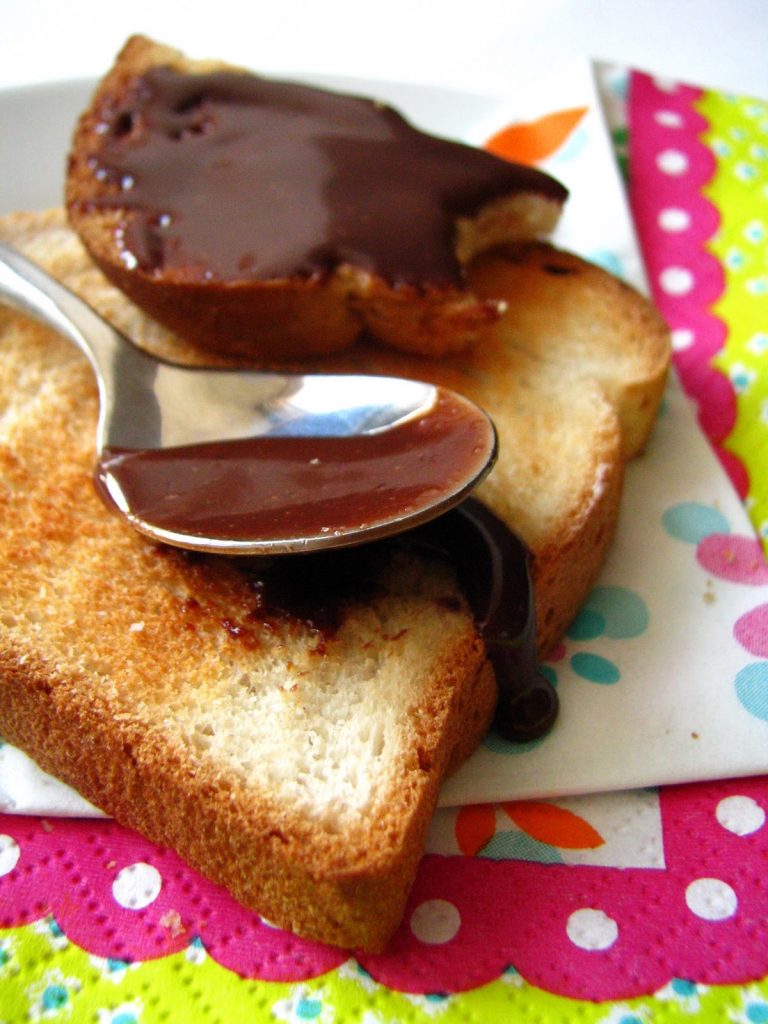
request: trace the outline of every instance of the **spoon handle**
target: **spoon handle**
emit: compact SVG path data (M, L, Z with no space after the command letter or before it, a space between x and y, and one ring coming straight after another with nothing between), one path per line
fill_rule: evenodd
M100 402L100 418L97 441L101 447L105 425L112 423L114 411L115 376L118 371L129 379L150 380L156 372L156 363L97 313L85 302L32 261L16 250L0 242L0 301L50 327L75 344L89 360L97 379Z
M6 303L59 332L77 345L94 365L97 372L101 371L114 355L117 348L126 341L80 298L19 252L0 242L0 295Z

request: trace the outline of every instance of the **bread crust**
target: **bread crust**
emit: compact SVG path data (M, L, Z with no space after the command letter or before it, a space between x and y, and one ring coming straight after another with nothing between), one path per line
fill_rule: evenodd
M498 303L491 297L477 297L468 287L425 281L412 285L393 282L351 264L340 265L335 271L321 276L259 280L245 279L204 283L172 268L159 274L125 266L118 243L122 226L135 215L129 210L96 209L93 202L114 193L114 188L93 174L94 158L103 141L102 127L110 111L126 96L136 78L160 65L196 75L223 69L244 71L218 62L191 60L177 50L139 35L128 40L78 123L68 161L66 201L70 221L103 274L154 319L198 346L226 354L260 358L312 357L349 348L364 330L397 349L431 355L462 351L480 342L498 317ZM516 192L482 206L477 216L457 219L456 254L463 264L482 250L501 242L550 234L558 220L565 195L564 188L553 197L531 191Z
M468 665L458 664L428 686L433 704L446 704L442 716L423 715L431 729L411 738L423 761L401 773L405 787L392 792L389 806L368 828L319 841L317 827L272 801L191 771L181 752L175 760L164 743L149 743L142 722L115 721L108 706L94 706L85 687L74 687L69 676L54 677L48 664L0 651L0 676L3 696L2 727L4 738L29 753L41 767L72 786L120 823L175 851L202 874L228 889L238 900L270 922L308 938L343 947L377 953L383 951L402 918L442 779L475 748L489 726L496 701L496 682L486 662L472 674L475 651L467 650Z

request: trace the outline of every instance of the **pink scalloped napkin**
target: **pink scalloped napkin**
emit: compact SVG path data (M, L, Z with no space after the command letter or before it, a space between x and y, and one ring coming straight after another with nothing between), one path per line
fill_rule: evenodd
M422 861L402 926L385 954L356 956L304 940L276 929L188 868L177 857L113 823L0 815L0 953L8 947L4 937L41 921L53 951L28 974L44 979L51 959L71 944L91 954L87 973L69 977L71 1002L103 972L111 974L114 1003L147 1002L148 989L140 970L131 978L131 968L159 960L169 963L154 984L176 991L182 976L175 954L194 962L207 957L239 978L292 985L299 993L310 980L324 992L320 1004L337 1009L338 1020L374 1024L351 1011L356 1002L340 996L341 979L353 978L357 1006L385 1011L394 991L431 997L466 1021L464 994L487 985L487 1012L505 1010L507 986L526 986L526 1009L546 1013L545 993L584 1000L623 1000L653 994L656 1001L674 996L674 980L687 979L686 997L700 989L762 978L768 969L768 895L762 882L768 849L768 784L763 779L670 788L615 801L615 807L584 797L566 804L527 802L463 809L436 823L429 854ZM232 982L219 972L215 995L198 983L198 1021L227 1007ZM268 1007L286 994L264 986L258 1005L270 1020ZM421 1012L411 1003L407 1020L429 1020L429 1000ZM550 1019L570 1022L573 1004ZM5 962L0 954L0 987Z
M686 390L696 403L699 422L745 505L768 554L768 274L768 104L758 100L661 81L637 72L631 76L631 102L628 107L632 173L630 196L654 298L672 328L677 370Z

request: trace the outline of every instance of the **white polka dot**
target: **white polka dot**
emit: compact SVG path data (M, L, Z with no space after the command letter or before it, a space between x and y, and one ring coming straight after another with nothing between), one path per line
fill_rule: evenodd
M657 123L665 127L681 127L684 122L683 118L678 112L669 110L660 110L655 112L654 119Z
M668 207L660 211L658 217L658 224L664 231L671 232L678 232L686 230L690 227L691 219L689 212L684 209L676 207Z
M745 286L748 292L757 295L763 295L768 293L768 274L760 277L746 279Z
M659 274L659 283L663 291L669 295L678 296L684 295L690 292L694 286L695 280L691 271L683 267L667 267Z
M15 868L20 856L20 849L16 841L13 837L5 834L0 834L0 876L8 875Z
M688 158L684 152L673 149L665 150L658 154L656 161L657 167L664 173L671 176L677 176L686 173L689 165Z
M417 906L410 919L410 926L413 933L421 942L432 944L444 944L453 939L459 930L461 923L461 918L458 910L454 904L448 901L440 899L432 899L424 902Z
M705 920L714 921L720 921L731 917L735 913L738 903L737 897L731 886L721 880L713 878L701 878L689 884L686 890L685 897L689 909L697 916Z
M678 87L678 82L675 80L662 77L655 77L653 80L656 87L659 91L671 94L676 92Z
M601 910L590 908L583 908L573 912L569 917L566 928L567 934L572 943L580 948L590 951L604 950L613 945L618 936L618 927L615 921Z
M753 799L745 796L735 795L721 800L718 804L716 810L716 817L721 826L727 830L739 836L748 835L758 830L765 824L766 818L765 810Z
M113 883L112 890L116 902L126 909L137 910L142 909L152 903L158 896L162 887L162 879L160 873L152 866L142 862L138 862L123 868L118 874Z
M691 347L695 340L695 336L692 330L685 328L676 329L671 332L671 342L672 346L675 351L681 351Z

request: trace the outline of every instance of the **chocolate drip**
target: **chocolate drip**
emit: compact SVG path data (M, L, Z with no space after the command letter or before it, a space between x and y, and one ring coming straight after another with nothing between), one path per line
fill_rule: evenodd
M540 671L537 663L535 613L530 568L532 556L521 540L483 504L474 499L468 499L453 511L414 531L413 536L444 554L455 569L459 583L472 609L497 677L499 696L495 724L502 737L517 742L529 741L544 735L553 725L558 712L558 697L552 685Z
M104 110L100 145L92 160L93 172L106 186L91 205L129 210L123 230L124 260L149 273L177 268L190 280L262 280L323 275L346 263L398 284L460 284L462 274L454 250L455 219L473 215L490 200L531 191L562 203L567 192L557 181L535 169L512 164L481 150L428 135L415 129L392 108L374 101L242 73L182 74L169 68L154 68L136 80L119 106Z

